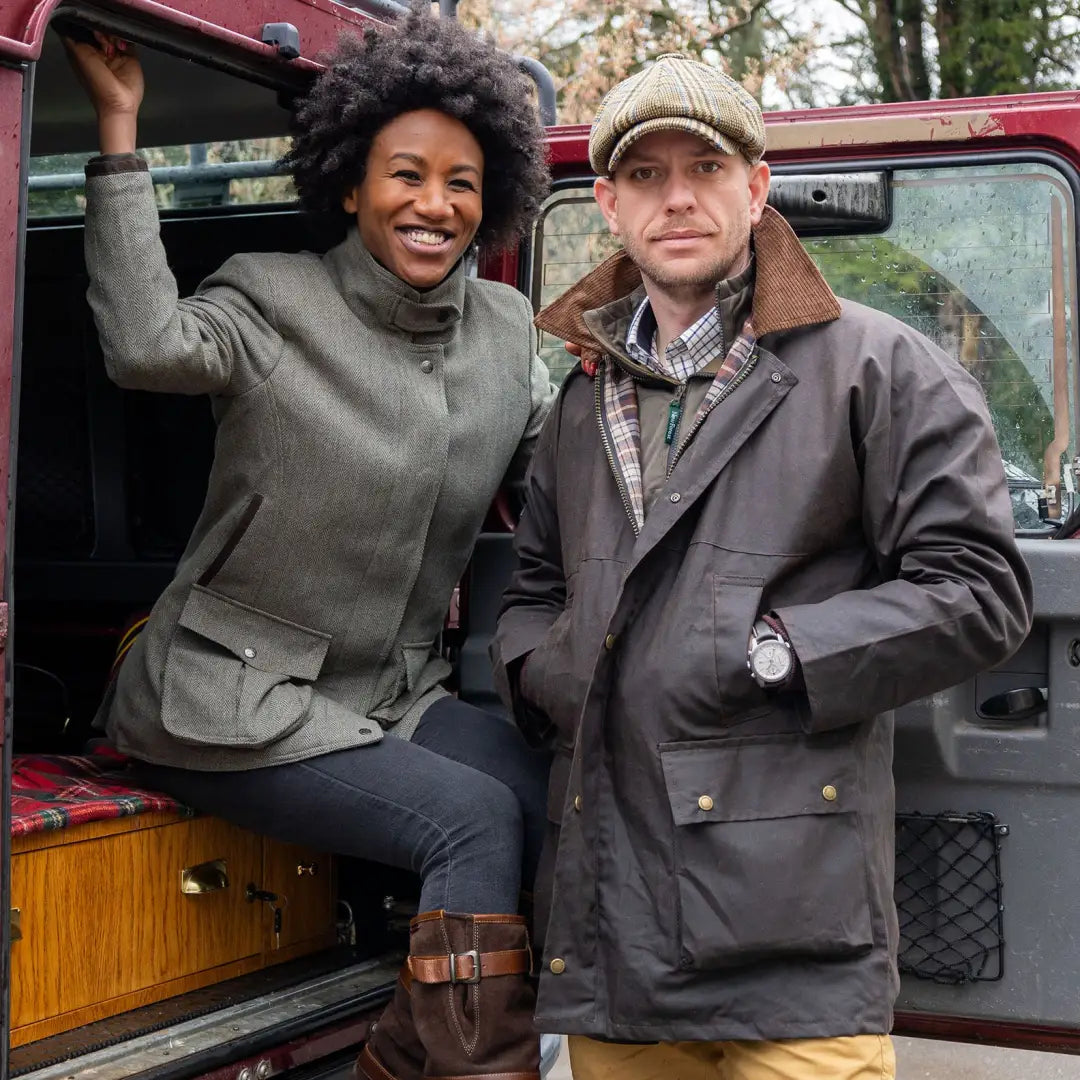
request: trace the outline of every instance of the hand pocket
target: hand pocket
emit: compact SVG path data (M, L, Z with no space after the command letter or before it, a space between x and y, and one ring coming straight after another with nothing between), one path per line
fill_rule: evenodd
M858 786L853 752L848 744L817 745L798 734L662 745L661 757L674 826L674 863L677 881L680 967L692 970L709 970L778 959L848 957L869 951L873 942L865 857L857 823Z

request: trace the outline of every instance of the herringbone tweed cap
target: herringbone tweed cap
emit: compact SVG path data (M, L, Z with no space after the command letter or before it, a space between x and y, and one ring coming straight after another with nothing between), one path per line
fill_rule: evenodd
M614 86L601 102L592 127L589 150L591 166L598 175L612 174L627 149L642 136L661 130L682 130L698 136L726 154L741 154L753 165L764 153L765 133L761 110L754 98L737 82L719 70L676 53L662 54L651 66Z

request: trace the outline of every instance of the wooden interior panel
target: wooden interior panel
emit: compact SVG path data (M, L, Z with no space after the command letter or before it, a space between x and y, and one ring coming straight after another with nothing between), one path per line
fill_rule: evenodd
M10 1046L16 1047L163 1000L167 998L203 988L225 980L248 974L265 966L261 954L194 974L156 984L134 992L94 1003L72 1011L11 1028Z
M265 920L268 948L271 953L288 949L292 946L315 939L325 940L334 929L336 897L334 867L331 857L300 846L264 840L263 887L283 898L280 938L276 938L273 932L273 911L266 904ZM271 955L267 962L275 962L276 958Z
M21 935L11 949L11 1045L18 1045L335 945L336 876L332 856L266 839L210 817L189 818L166 812L98 822L16 838L12 842L12 906L20 909ZM227 889L187 896L180 891L181 869L224 858L229 879ZM278 894L282 915L280 936L274 933L272 905L245 899L248 884Z
M47 830L11 837L11 855L72 843L77 843L121 833L128 833L189 820L191 815L170 811L153 811L130 816L100 820L58 830Z
M12 1027L17 1027L262 952L264 936L262 911L244 898L245 885L261 876L262 840L214 818L201 818L165 826L60 845L12 857L12 906L21 909L22 938L12 946ZM194 897L179 892L182 868L216 859L226 859L230 887Z

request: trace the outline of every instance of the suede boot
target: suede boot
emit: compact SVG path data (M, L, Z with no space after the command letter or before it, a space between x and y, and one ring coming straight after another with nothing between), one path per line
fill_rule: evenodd
M354 1076L359 1080L422 1080L425 1061L425 1052L413 1022L411 998L411 978L407 964L401 969L393 997L375 1025L354 1066Z
M435 911L416 916L411 923L410 955L407 963L412 976L412 1016L426 1055L424 1077L469 1080L498 1076L500 1080L539 1080L539 1039L532 1022L536 996L531 974L532 956L525 919L517 915L463 914Z

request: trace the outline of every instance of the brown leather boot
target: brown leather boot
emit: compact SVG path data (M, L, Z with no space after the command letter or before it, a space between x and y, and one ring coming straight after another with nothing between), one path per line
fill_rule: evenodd
M413 1022L411 998L411 977L406 963L400 971L394 995L375 1025L354 1066L354 1075L360 1080L423 1080L425 1052Z
M539 1038L532 1024L536 993L529 975L532 957L525 920L519 915L462 914L435 911L416 916L411 922L411 943L408 964L412 977L413 1020L426 1052L424 1076L471 1080L498 1075L499 1080L539 1080Z

